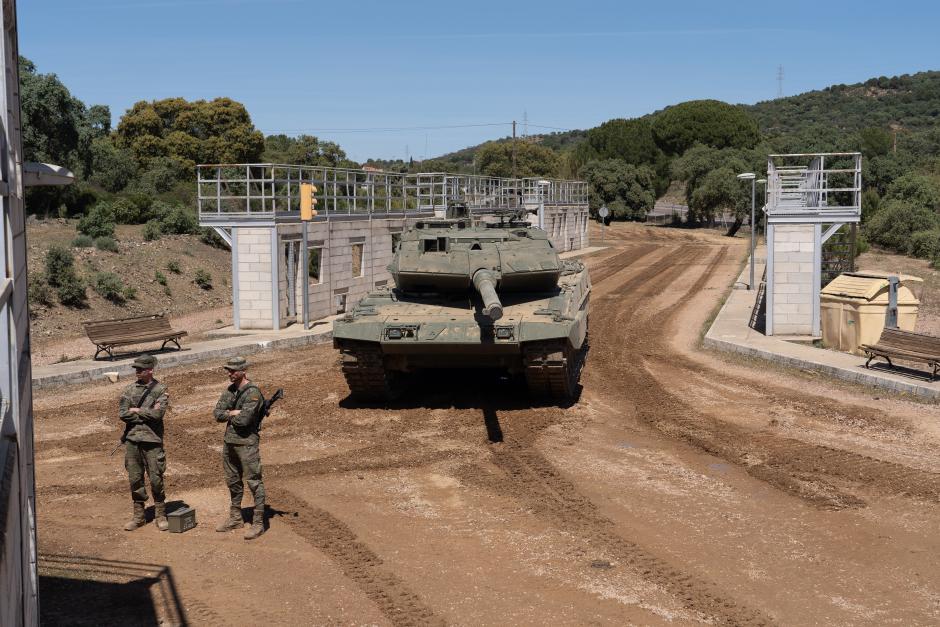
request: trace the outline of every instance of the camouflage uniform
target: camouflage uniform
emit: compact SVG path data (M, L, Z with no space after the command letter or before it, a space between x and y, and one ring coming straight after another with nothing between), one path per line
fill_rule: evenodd
M164 427L163 418L169 406L169 399L166 385L154 379L149 385L135 382L125 388L119 400L119 418L126 424L122 439L125 446L125 466L135 507L135 519L140 527L143 508L147 495L144 474L148 475L155 508L155 518L165 519L165 507L164 474L166 466L166 459L163 444ZM152 368L156 359L146 356L134 362L135 367L142 365ZM134 407L140 407L139 413L132 413L128 410ZM150 392L145 391L152 385Z
M214 411L214 417L219 422L227 422L222 453L223 468L231 499L231 520L237 519L240 524L241 516L240 511L244 489L243 481L246 481L254 499L254 524L263 526L265 501L265 491L262 478L262 469L259 446L259 431L263 408L263 395L257 386L249 382L239 390L234 384L227 387L222 393ZM223 523L218 530L222 531L235 526ZM229 410L240 410L237 416L228 416ZM233 363L243 363L246 368L248 363L231 360L226 367Z

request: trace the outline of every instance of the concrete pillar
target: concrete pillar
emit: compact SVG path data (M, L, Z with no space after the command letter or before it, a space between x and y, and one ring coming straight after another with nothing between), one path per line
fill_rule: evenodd
M768 230L768 248L768 334L781 335L810 335L817 332L818 324L819 267L820 261L819 226L811 224L777 224Z

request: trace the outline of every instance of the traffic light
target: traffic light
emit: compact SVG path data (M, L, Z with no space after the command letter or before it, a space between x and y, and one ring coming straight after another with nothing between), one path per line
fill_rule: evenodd
M314 185L309 183L301 183L300 188L301 220L306 221L312 220L317 214L316 206L318 202L315 195L319 189Z

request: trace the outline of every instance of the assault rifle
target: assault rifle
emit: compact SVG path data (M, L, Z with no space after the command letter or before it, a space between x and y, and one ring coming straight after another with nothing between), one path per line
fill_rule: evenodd
M283 389L277 389L273 396L269 399L263 402L262 413L262 418L268 416L270 413L271 407L279 400L283 397Z

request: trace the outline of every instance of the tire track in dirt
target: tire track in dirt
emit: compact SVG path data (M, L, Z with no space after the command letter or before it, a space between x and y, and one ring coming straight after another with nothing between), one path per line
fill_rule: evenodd
M515 500L521 500L534 512L554 525L591 545L594 550L611 555L622 565L668 593L689 610L699 615L703 621L729 625L755 625L772 624L771 620L757 611L722 596L715 585L680 570L618 534L612 521L601 514L591 500L580 493L535 447L539 434L556 421L542 416L525 421L514 415L505 443L491 449L490 462L501 472L489 473L475 463L458 468L457 474L462 482L476 485ZM633 278L617 288L618 294L622 289L631 290L632 286L653 282L667 285L687 270L686 264L697 258L701 251L697 247L680 250L673 258L655 263L645 274ZM602 279L606 279L627 266L621 267ZM484 410L494 413L491 407Z
M699 412L667 391L645 367L645 355L670 355L668 347L662 338L666 328L678 311L678 307L673 307L663 315L634 315L627 321L620 321L618 316L602 318L607 335L615 339L617 343L610 348L616 352L638 355L618 376L625 377L628 383L611 390L636 406L637 417L667 436L684 441L696 448L742 467L752 476L818 506L833 509L861 506L865 503L853 495L843 492L803 471L795 472L786 465L767 465L763 463L767 456L745 429L712 418ZM693 246L678 250L671 270L633 278L617 288L619 294L630 295L641 301L649 301L665 292L671 283L682 275ZM727 247L722 247L691 286L684 292L677 302L687 302L690 296L701 290L727 256ZM615 325L627 331L618 333L614 329Z
M702 418L715 425L714 419L698 415L693 425L686 419L686 440L730 453L743 465L751 475L780 485L817 505L838 509L865 505L864 500L837 488L819 475L847 480L885 493L916 497L940 503L940 475L836 448L813 444L790 438L783 439L772 434L755 434L744 429L723 423L723 428L731 430L735 441L747 444L751 450L745 452L717 444L713 439L692 437ZM757 387L768 400L789 401L795 396L774 386L761 386ZM717 260L683 296L683 301L700 290L719 264ZM848 416L850 408L835 401L825 401L826 408ZM670 360L675 359L679 365L690 370L702 370L691 366L691 360L671 353ZM807 399L797 399L797 404L808 414L819 413ZM659 346L658 354L666 354L668 350L661 331L654 334ZM658 322L664 328L670 320L664 319ZM754 386L754 382L739 380L741 384ZM870 418L878 414L869 410ZM727 455L721 456L732 462Z
M612 521L602 515L588 498L583 496L573 484L562 476L534 447L534 442L523 441L506 444L492 452L491 460L503 473L488 480L476 472L464 470L462 480L483 484L491 490L517 500L521 499L538 515L590 545L596 550L613 556L617 562L668 593L689 610L699 615L703 621L726 625L765 625L773 622L759 612L723 596L713 584L682 571L618 534Z
M628 333L622 337L621 344L630 346L644 358L633 369L632 376L636 377L631 398L636 404L639 417L663 433L685 441L693 446L744 468L748 474L819 507L833 509L865 506L865 501L831 482L842 479L893 494L913 496L936 502L940 499L940 475L846 451L790 439L782 440L771 434L756 434L746 429L706 416L673 396L645 368L646 355L658 360L675 358L679 367L702 373L703 368L674 353L663 339L664 331L676 313L675 309L664 317L648 316L639 321L635 315L627 324ZM642 277L635 277L618 288L619 293L650 299L665 291L668 281L661 279L656 286ZM681 303L702 289L727 254L726 247L681 298ZM844 414L849 409L833 401L829 403L831 409L839 408ZM751 381L741 380L740 384L764 390ZM811 402L801 398L801 405L810 406ZM711 376L725 376L712 371ZM640 352L635 347L645 345Z
M386 618L395 625L445 625L445 621L434 614L433 610L396 575L387 568L380 557L361 541L347 525L330 513L307 502L292 492L276 489L277 504L295 515L284 516L287 523L295 533L328 556L340 567L344 575L356 583L360 588L376 605Z

